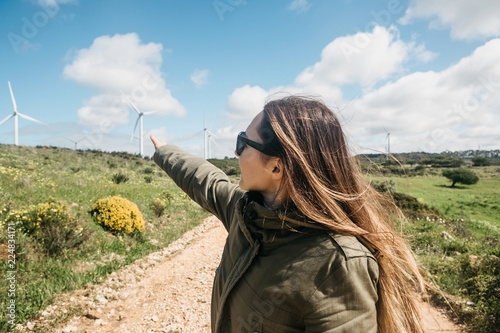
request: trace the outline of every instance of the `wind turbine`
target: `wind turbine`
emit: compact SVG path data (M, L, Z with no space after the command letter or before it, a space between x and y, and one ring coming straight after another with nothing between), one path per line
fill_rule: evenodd
M144 157L143 150L143 116L145 115L149 115L154 113L157 111L143 112L139 111L138 109L126 95L122 92L121 92L129 104L138 114L138 117L135 124L132 134L131 138L131 142L133 141L134 135L136 129L138 124L140 123L139 143L140 147L140 155Z
M1 125L11 118L14 117L14 143L17 147L18 143L18 116L25 119L45 125L48 125L44 123L26 115L22 114L17 111L17 106L11 86L10 81L8 81L9 88L12 102L14 111L14 113L7 117L3 120L0 122L0 126Z
M384 126L384 130L385 130L387 134L386 137L386 141L387 145L386 146L388 155L389 153L390 155L390 135L391 133L386 130Z
M216 137L214 133L209 129L206 127L205 118L205 113L204 116L204 123L203 130L202 130L204 134L204 159L211 158L211 141L215 142L216 143L214 139L211 136Z
M85 137L79 140L75 141L66 137L65 137L66 139L74 143L75 145L75 150L77 150L77 143L81 142L82 141L86 138Z
M217 138L217 137L211 130L206 127L205 122L205 115L204 117L203 128L200 130L194 133L180 139L180 141L186 141L196 137L200 134L203 133L203 141L204 139L203 146L204 150L203 151L203 155L204 159L211 158L211 142L218 144L213 137Z
M216 144L218 144L217 143L213 137L217 138L217 136L210 130L206 129L208 138L207 140L208 142L208 159L211 159L212 157L212 142Z

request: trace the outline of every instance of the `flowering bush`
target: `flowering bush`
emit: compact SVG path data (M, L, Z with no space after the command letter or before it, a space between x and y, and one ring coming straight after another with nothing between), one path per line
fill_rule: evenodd
M114 233L124 231L128 233L131 233L135 231L142 232L144 231L144 222L143 217L137 206L132 202L126 199L116 196L109 197L98 200L92 207L91 213L97 223L110 230Z
M6 222L17 224L19 230L34 239L44 248L48 254L55 254L62 250L72 248L81 244L90 237L90 233L82 228L76 219L70 215L68 207L62 202L51 199L48 202L40 204L33 208L29 209L10 212Z
M163 215L167 206L165 202L159 199L156 199L152 202L151 207L157 217L159 217Z

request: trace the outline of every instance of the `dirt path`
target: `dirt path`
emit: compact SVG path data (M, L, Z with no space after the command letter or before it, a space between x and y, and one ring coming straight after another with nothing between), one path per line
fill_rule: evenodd
M104 283L63 296L54 306L49 306L43 313L40 321L17 327L21 331L30 332L36 327L47 327L73 308L83 309L83 315L75 316L50 332L118 332L122 333L133 332L210 332L210 307L211 289L214 273L219 261L227 233L217 219L212 217L205 220L203 224L190 231L168 247L136 262L111 275ZM423 305L428 332L461 332L458 328L435 309Z

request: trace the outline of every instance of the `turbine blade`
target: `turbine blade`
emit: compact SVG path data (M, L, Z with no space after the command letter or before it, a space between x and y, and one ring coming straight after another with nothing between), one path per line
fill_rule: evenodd
M220 146L216 140L211 137L210 136L210 140L218 146Z
M158 112L160 111L157 110L153 111L143 112L144 115L150 115Z
M12 114L8 116L0 122L0 126L1 125L14 116L14 114Z
M193 134L189 135L185 137L180 138L180 141L187 140L192 138L198 135L204 131L202 130L199 131Z
M8 81L9 88L12 101L14 109L14 112L17 113L17 106L14 96L11 86L10 81Z
M47 124L33 118L23 114L19 113L18 114L19 116L27 120L33 121L44 125L48 126Z
M141 117L141 115L139 115L137 119L132 133L131 142L133 141L134 134L136 129Z
M120 91L123 97L125 97L125 98L129 104L130 105L132 106L135 111L139 114L141 113L138 109L126 95L121 91Z
M210 130L207 130L211 137L212 136L216 138L219 138Z

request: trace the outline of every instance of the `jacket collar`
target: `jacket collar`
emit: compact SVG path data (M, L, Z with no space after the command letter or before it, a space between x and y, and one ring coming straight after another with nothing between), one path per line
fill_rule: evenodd
M304 216L297 208L291 208L281 211L279 210L275 211L265 207L262 195L257 192L246 192L237 205L238 225L252 246L258 243L262 243L262 247L264 251L294 240L308 234L319 232L324 232L333 233L328 229ZM374 256L377 259L382 256L378 250L372 247L370 243L361 236L356 237Z
M313 221L308 219L295 208L291 208L279 210L272 210L264 206L263 196L257 192L247 192L239 201L237 205L237 211L239 226L248 241L252 244L257 240L267 247L271 246L274 247L293 240L306 234L319 230L325 230L325 228Z

